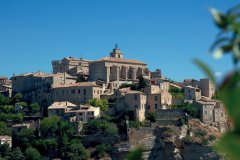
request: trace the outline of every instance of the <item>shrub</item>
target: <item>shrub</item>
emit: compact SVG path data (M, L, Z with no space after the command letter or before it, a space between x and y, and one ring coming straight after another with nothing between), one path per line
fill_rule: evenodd
M136 121L129 121L129 127L132 128L139 128L140 126L140 122Z
M155 113L149 113L146 117L146 119L152 122L156 122L156 120L157 118Z
M202 141L202 145L208 145L209 143L208 139L203 138Z
M199 137L203 137L207 135L207 132L204 130L199 129L199 131L198 129L195 133L195 136Z
M212 141L216 140L216 137L214 135L210 135L208 139L210 140L208 141Z
M104 144L99 144L101 145L96 146L96 152L95 152L97 157L100 158L104 157L106 155L106 151L107 152L109 147L108 146Z
M182 139L184 143L192 143L193 141L192 137L188 136L184 137L182 138L184 139Z

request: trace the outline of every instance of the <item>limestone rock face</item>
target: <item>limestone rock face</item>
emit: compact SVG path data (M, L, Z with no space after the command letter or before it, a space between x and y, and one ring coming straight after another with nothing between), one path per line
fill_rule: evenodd
M122 154L121 159L125 153L125 157L130 150L139 145L142 145L144 148L143 159L148 160L205 160L221 160L222 158L214 152L212 150L209 146L204 146L195 142L184 143L182 139L183 136L186 135L186 127L179 127L175 126L167 127L152 126L150 127L144 127L137 129L129 129L128 140L120 145L119 146L121 151L116 154ZM119 159L115 157L112 159Z

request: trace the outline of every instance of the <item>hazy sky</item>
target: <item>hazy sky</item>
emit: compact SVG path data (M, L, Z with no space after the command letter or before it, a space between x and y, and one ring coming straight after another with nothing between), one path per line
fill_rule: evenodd
M169 77L176 80L181 80L185 78L200 78L204 76L199 69L191 62L194 57L206 61L218 75L225 73L232 68L231 57L227 56L219 60L214 60L207 50L215 38L218 31L212 21L208 8L214 7L224 11L238 3L237 0L176 0L0 0L0 75L4 75L10 77L14 73L16 74L35 71L51 72L51 60L58 59L68 56L77 57L81 57L92 60L96 60L109 55L115 44L117 42L124 55L125 58L141 60L148 64L148 66L152 71L159 67L165 76Z

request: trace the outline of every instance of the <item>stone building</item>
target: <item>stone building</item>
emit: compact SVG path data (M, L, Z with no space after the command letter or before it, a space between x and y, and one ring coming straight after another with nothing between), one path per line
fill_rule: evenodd
M48 74L40 72L32 72L34 73L30 73L18 75L12 77L12 89L13 95L17 93L21 93L23 97L24 100L38 103L41 105L47 106L52 103L51 90L51 86L53 85L62 84L66 84L75 83L76 80L71 76L65 73L52 74Z
M200 120L204 123L208 125L213 125L214 119L214 111L215 103L214 101L210 101L201 99L201 100L196 101L196 104L199 108L200 106Z
M216 89L215 85L214 84L210 79L206 78L204 79L197 80L193 79L186 79L184 80L184 84L187 86L192 86L192 87L201 89L201 95L207 97L212 98L214 96Z
M225 132L227 129L227 115L225 107L221 101L209 99L208 97L202 97L201 99L195 102L195 104L199 107L200 111L200 120L204 123L208 125L210 125L218 128L221 132Z
M212 81L211 81L208 79L200 79L200 82L199 87L201 90L202 96L208 97L211 98L215 95L216 88Z
M190 86L185 86L184 89L184 94L185 100L195 101L201 99L201 90L198 88L197 88Z
M0 76L0 94L4 94L3 95L11 97L12 91L12 81L10 80L6 77Z
M128 111L132 111L134 114L135 119L140 122L144 121L145 119L145 114L146 102L147 98L145 93L137 91L131 91L125 94L125 105Z
M110 57L106 57L100 60L94 61L89 63L89 80L92 81L101 80L107 82L105 83L114 82L118 82L115 84L119 84L119 81L125 81L123 82L130 81L134 81L138 79L140 75L142 75L146 77L150 77L150 73L147 69L147 65L141 61L125 59L123 56L123 54L120 50L117 45L116 45L112 52L110 53Z
M163 109L167 109L172 103L172 95L168 92L169 86L169 84L167 83L162 83L162 85L148 85L144 90L144 91L147 95L147 107L146 111L149 112L154 112Z
M55 102L50 106L48 108L48 116L52 116L55 115L60 117L71 122L81 121L82 122L87 122L88 120L100 117L100 108L98 107L93 107L89 105L76 105L67 101L63 101L65 102Z
M54 73L63 73L65 72L73 76L82 75L88 75L89 71L89 60L87 60L80 58L67 57L61 60L56 60L52 61L53 74Z
M68 101L75 104L80 105L78 104L83 104L87 103L90 99L95 99L93 98L100 99L100 95L102 91L100 87L101 86L96 85L96 83L94 82L78 82L80 83L70 84L65 84L67 85L61 84L53 85L52 88L52 95L53 101Z

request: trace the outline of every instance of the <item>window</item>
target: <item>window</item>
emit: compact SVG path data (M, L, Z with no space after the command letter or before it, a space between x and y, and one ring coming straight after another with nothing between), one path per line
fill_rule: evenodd
M188 92L190 93L190 89Z
M150 105L149 104L148 109L150 109Z
M84 95L86 95L86 89L84 89Z
M71 92L71 94L75 94L75 89L72 89Z
M155 96L155 101L159 100L158 99L158 96Z
M134 95L134 99L137 100L137 95Z
M135 105L135 109L137 109L137 107L139 106Z
M81 93L79 88L78 90L78 94L80 94Z
M158 104L155 104L155 109L159 108L158 107Z
M207 110L206 112L205 110L205 114L208 114Z

